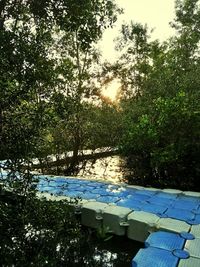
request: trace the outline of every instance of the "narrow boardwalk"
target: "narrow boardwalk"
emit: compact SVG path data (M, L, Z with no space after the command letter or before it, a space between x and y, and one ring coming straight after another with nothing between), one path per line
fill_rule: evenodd
M84 225L95 228L104 227L108 231L118 235L126 235L131 239L138 241L145 242L145 248L140 250L132 262L132 266L145 267L149 267L164 266L168 267L200 266L200 193L194 192L188 192L170 189L160 190L153 188L146 188L138 186L131 186L115 184L111 184L103 182L86 180L74 178L43 176L39 176L40 180L38 186L38 190L50 198L58 199L67 198L82 198L77 207L77 211L81 213L81 220Z

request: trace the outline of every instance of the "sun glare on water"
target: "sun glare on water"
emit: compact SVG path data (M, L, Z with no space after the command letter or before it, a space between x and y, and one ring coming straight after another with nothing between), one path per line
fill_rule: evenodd
M119 80L115 79L117 80L114 80L109 83L103 87L102 92L101 92L104 97L108 98L112 101L116 101L119 94L120 89L121 85L119 81Z

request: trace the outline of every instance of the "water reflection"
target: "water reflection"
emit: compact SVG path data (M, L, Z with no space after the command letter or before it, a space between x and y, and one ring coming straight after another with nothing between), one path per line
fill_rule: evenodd
M132 259L135 256L139 249L143 247L143 244L139 242L133 241L125 237L113 236L110 240L106 241L101 240L103 239L99 239L94 235L92 235L92 236L89 243L85 245L83 251L82 249L83 259L83 266L100 267L130 267Z
M109 181L113 183L116 183L124 181L124 168L123 170L124 161L121 157L117 156L112 156L104 158L103 158L95 160L96 161L90 160L86 161L82 163L80 163L79 170L77 176L84 177L93 180L104 180Z

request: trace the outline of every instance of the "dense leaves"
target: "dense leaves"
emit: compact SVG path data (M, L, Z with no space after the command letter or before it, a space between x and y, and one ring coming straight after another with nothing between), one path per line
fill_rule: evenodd
M189 188L194 190L198 190L199 164L198 160L199 154L199 121L198 100L188 94L180 91L175 97L169 98L160 97L154 100L148 113L140 115L137 120L128 125L130 120L126 121L127 133L124 137L122 143L122 149L125 154L130 156L135 172L135 176L145 183L147 183L155 186L184 188L185 190Z
M31 173L31 165L34 157L44 157L51 153L61 153L72 149L75 157L83 142L81 134L83 132L85 107L84 99L92 95L95 90L90 84L92 77L92 67L98 60L98 54L93 46L101 37L104 29L113 25L119 10L113 1L104 0L62 1L49 0L45 1L33 0L18 1L14 0L6 1L2 0L0 4L0 129L0 167L2 172L0 178L0 266L72 266L89 265L89 260L82 257L80 250L83 246L79 226L74 215L70 210L68 202L52 202L37 198L35 188L37 183Z
M199 47L200 38L199 33L199 7L196 1L177 1L175 22L171 24L177 29L177 35L162 44L157 41L149 41L146 28L136 24L127 25L123 26L120 41L120 46L123 44L125 48L125 55L121 57L114 69L118 76L122 75L122 81L125 85L128 81L128 92L124 91L124 100L122 100L122 106L124 113L124 134L121 141L121 150L123 154L128 156L128 163L133 170L135 178L138 178L139 183L163 187L167 186L185 189L195 190L199 190L199 173L200 169L199 160L200 153L199 142L200 125L199 114L200 82L198 73L200 68ZM123 77L126 76L125 83Z

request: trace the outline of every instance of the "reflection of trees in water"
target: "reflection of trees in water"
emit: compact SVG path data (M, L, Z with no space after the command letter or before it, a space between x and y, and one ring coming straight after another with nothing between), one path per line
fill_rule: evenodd
M133 178L133 174L129 168L129 167L125 159L119 156L108 156L108 157L86 160L81 161L76 167L73 172L66 174L64 170L61 169L65 167L59 167L59 173L56 174L71 175L81 177L93 180L104 180L112 182L128 182L130 177Z
M112 155L114 156L109 156L100 158L86 159L81 161L70 171L67 166L63 165L59 165L51 166L47 164L45 169L43 169L43 173L48 174L59 175L72 176L76 176L93 180L104 180L116 183L121 182L133 182L134 174L131 167L127 159L116 155ZM137 181L134 177L134 183L141 183L141 181ZM52 159L50 159L51 164L52 163Z
M129 267L131 263L132 258L136 255L137 251L143 246L142 243L132 241L126 238L122 237L113 236L110 240L106 241L101 239L97 239L95 235L91 235L87 242L83 247L81 253L83 256L83 265L81 266L96 267Z
M79 170L77 174L77 176L81 176L86 177L92 179L101 179L110 181L114 182L118 182L123 180L123 173L121 165L123 160L118 156L109 156L111 157L107 157L99 159L95 159L82 162L79 165Z
M89 267L129 267L131 260L137 252L141 245L140 243L129 240L123 237L118 237L114 236L108 240L107 236L98 231L88 229L87 227L80 227L79 216L74 214L74 209L68 206L69 202L63 201L53 201L35 198L29 199L23 196L13 198L13 192L5 192L0 199L0 208L3 212L1 218L2 223L0 256L1 266L13 266L17 267L21 266L58 267L78 267L82 266ZM23 214L19 213L23 208Z

